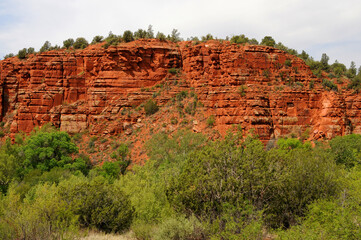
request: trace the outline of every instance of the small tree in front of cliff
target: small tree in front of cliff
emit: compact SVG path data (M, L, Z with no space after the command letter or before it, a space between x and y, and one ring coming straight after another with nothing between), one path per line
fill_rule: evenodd
M123 41L125 42L129 42L134 41L134 37L132 32L130 30L126 30L123 34Z
M262 39L261 44L261 45L270 46L270 47L274 47L276 43L274 39L270 36L266 36Z
M74 43L73 47L76 49L82 49L86 48L89 44L87 40L85 38L81 37L79 39L78 37Z
M69 39L63 41L63 47L67 48L68 49L73 46L74 42L74 39L73 38L69 38Z
M156 103L152 100L151 99L144 104L144 108L146 115L151 115L155 113L159 110L159 108Z

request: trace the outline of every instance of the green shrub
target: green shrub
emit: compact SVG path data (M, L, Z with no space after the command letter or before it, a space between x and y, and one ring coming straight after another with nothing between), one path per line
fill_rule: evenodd
M201 39L203 41L213 40L214 38L212 34L207 34L206 36L202 36Z
M75 214L69 210L68 205L62 197L55 185L43 184L39 184L32 189L23 201L20 200L20 196L11 189L3 203L6 210L4 214L7 223L11 226L13 235L10 239L64 239L69 234L76 238L77 226L77 218ZM4 236L0 236L3 240Z
M244 34L240 35L237 35L233 36L230 40L231 43L239 44L243 44L249 42L249 39L247 37L246 38Z
M81 37L80 37L78 38L77 38L73 45L74 48L77 49L82 49L86 48L89 44L87 40L85 38Z
M74 39L70 38L68 39L63 41L63 47L67 48L68 49L74 45Z
M341 164L342 164L348 168L351 168L361 163L361 135L352 134L350 135L342 136L338 136L334 138L330 141L330 151L335 158L336 163Z
M103 46L104 48L108 48L111 45L115 46L119 44L121 40L121 37L116 35L111 32L109 32L108 36L105 40L106 42Z
M28 54L34 54L35 53L35 49L33 47L29 47L27 51Z
M99 176L89 180L83 177L76 177L74 176L68 180L62 181L59 185L59 191L63 199L67 201L69 209L79 216L79 220L82 225L86 227L95 227L100 230L107 232L121 232L129 229L132 221L134 211L128 198L116 185L111 184L104 178Z
M290 59L286 59L284 64L286 65L284 66L291 67L292 65L291 60Z
M158 32L156 36L156 40L157 39L161 41L166 41L166 37L164 33Z
M146 114L147 115L151 115L155 113L159 110L159 108L155 102L151 99L147 101L144 105L144 110Z
M266 36L262 39L261 44L262 45L274 47L276 43L274 39L270 36Z
M135 33L134 31L134 39L143 39L147 38L147 31L142 29L138 29Z
M316 81L312 80L309 82L309 88L312 89L314 88L315 82Z
M216 116L212 115L208 117L207 122L207 126L209 127L213 127L215 123L215 117Z
M24 155L24 165L25 169L34 169L38 168L44 171L47 171L55 167L63 167L64 165L72 162L72 159L69 154L76 153L78 149L75 144L71 142L71 138L67 133L54 131L55 132L37 132L35 133L27 139L25 145L21 148Z
M180 34L177 29L173 29L169 40L171 40L173 42L177 42L181 41Z
M169 73L174 75L178 73L179 73L179 69L175 68L170 68L168 71Z
M338 88L336 84L331 81L327 79L323 79L322 84L323 87L327 90L332 90L337 92L338 90Z
M21 50L19 50L18 55L17 55L19 59L25 59L27 56L27 49L25 48Z
M163 221L159 226L152 239L157 240L179 240L206 239L206 235L205 230L201 224L196 217L192 216L188 219L184 217L169 218Z
M10 58L15 56L14 55L13 53L12 53L10 53L6 55L5 54L4 59Z
M104 41L104 37L99 35L98 35L96 36L92 39L91 45L92 44L100 43Z
M130 30L126 30L125 32L124 30L123 37L123 41L125 42L129 42L134 41L134 37L133 34Z
M50 42L48 41L46 41L40 49L39 51L40 53L45 52L50 50L51 46Z

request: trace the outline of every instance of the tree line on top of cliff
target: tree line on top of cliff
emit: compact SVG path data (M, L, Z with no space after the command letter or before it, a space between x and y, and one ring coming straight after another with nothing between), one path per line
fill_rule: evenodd
M329 64L329 57L324 53L318 62L308 55L304 50L299 54L297 50L287 47L280 42L277 43L271 36L265 36L260 43L254 38L247 38L244 34L227 37L224 39L215 38L212 34L208 34L200 38L196 37L191 37L186 40L188 41L192 41L194 45L210 40L229 41L232 43L242 45L246 44L270 46L284 51L300 58L307 64L318 78L322 78L322 72L328 73L328 77L340 83L343 76L346 76L350 81L348 88L356 90L358 92L361 88L361 65L357 71L355 63L352 60L350 67L348 68L343 64L338 62L337 59L334 64ZM93 44L103 43L102 47L107 48L112 45L115 46L123 42L130 42L139 39L157 39L161 41L165 41L178 42L183 40L180 36L179 30L175 29L172 30L171 34L166 35L161 32L155 34L151 24L147 29L138 29L137 31L133 32L129 30L124 31L122 35L117 35L111 32L105 37L98 35L93 38L90 44ZM76 39L70 38L63 41L63 46L61 47L58 45L52 46L50 42L47 40L39 50L40 53L63 48L68 49L85 49L90 43L85 38L80 37ZM17 55L18 59L26 59L29 54L36 54L34 47L20 49ZM332 80L330 84L328 79L324 79L323 82L333 87L329 89L338 90L336 85ZM4 56L4 59L15 56L11 53Z

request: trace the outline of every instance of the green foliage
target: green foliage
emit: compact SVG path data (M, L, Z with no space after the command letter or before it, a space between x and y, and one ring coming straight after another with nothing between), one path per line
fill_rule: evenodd
M111 184L103 177L96 177L90 180L83 177L76 177L74 176L68 180L62 181L59 185L59 191L63 199L65 199L71 211L79 215L79 221L84 226L96 227L98 229L107 232L121 232L128 229L132 221L133 213L133 209L127 196L115 185Z
M181 41L180 34L177 29L173 29L170 37L170 41L174 42L178 42Z
M134 31L134 39L143 39L147 38L147 31L142 29L138 29L135 33Z
M270 36L266 36L262 39L261 44L262 45L274 47L276 43L274 39Z
M330 91L331 90L335 91L336 93L338 90L338 86L334 83L331 81L327 79L323 79L322 81L322 85L325 89Z
M119 44L121 40L121 37L116 35L111 32L109 32L109 33L106 39L105 38L106 43L102 46L105 48L107 48L111 45L115 46Z
M167 71L171 74L175 74L179 73L179 69L177 68L171 68Z
M154 37L154 31L152 25L149 25L146 33L146 38L151 39L155 38Z
M340 77L345 74L345 73L347 69L345 65L337 62L337 61L331 65L331 70L335 73L337 77Z
M47 171L55 167L62 167L67 164L71 163L72 159L69 155L78 151L78 149L75 144L71 142L71 138L67 133L63 132L36 132L26 140L26 144L22 147L21 151L24 156L24 165L25 169L40 169L44 171Z
M219 217L214 221L210 224L208 224L208 228L212 239L235 239L233 240L242 239L262 239L263 235L263 230L262 228L264 224L262 218L262 212L257 212L252 205L245 203L243 206L237 205L224 204L223 208L224 210L220 217Z
M164 33L158 32L156 36L156 40L157 39L161 41L166 41L166 37Z
M309 54L308 54L303 50L302 49L302 53L298 55L299 57L305 61L307 61L309 58Z
M178 93L177 93L176 97L175 95L176 100L180 102L181 101L187 97L188 96L188 92L186 91L182 91Z
M9 193L2 203L4 209L6 209L3 214L6 220L5 222L0 219L0 230L4 225L8 225L8 235L12 237L4 237L4 233L0 231L0 238L5 239L62 239L66 238L67 233L71 233L71 235L76 236L77 224L77 218L69 209L67 204L58 191L56 185L40 184L32 189L23 201L20 200L20 196L11 189Z
M130 30L126 30L125 32L124 30L123 37L124 38L122 38L124 42L129 42L134 41L134 37L132 32Z
M249 39L243 34L241 35L237 35L233 36L230 40L231 43L239 44L243 44L249 42Z
M212 222L220 218L226 211L224 203L233 206L242 205L247 202L256 208L254 210L263 210L266 224L273 227L287 227L297 223L298 217L304 216L307 211L307 205L317 199L334 196L338 193L339 185L337 181L338 175L337 167L330 155L326 154L323 149L311 151L310 145L303 145L297 140L287 140L280 142L281 148L265 152L262 142L248 137L239 147L236 139L229 138L225 140L209 144L200 150L189 155L181 170L180 174L173 179L167 190L169 200L178 211L208 219ZM222 231L227 231L224 227Z
M327 71L329 70L329 63L328 65L329 57L326 55L328 54L323 53L320 61L322 68L322 70Z
M284 66L291 67L292 64L290 59L286 59L284 64L286 65Z
M17 55L19 59L25 59L27 56L27 49L25 48L21 50L19 50L18 55Z
M186 240L197 239L206 239L206 235L205 230L202 225L196 217L192 216L189 219L184 217L179 217L169 218L165 220L159 225L159 229L154 235L152 239L157 240L175 240L182 239Z
M207 34L206 36L202 36L201 39L203 41L213 40L214 39L212 35L213 34Z
M265 210L265 221L272 227L288 227L297 223L299 217L304 216L307 211L307 205L318 199L332 197L337 195L340 189L340 185L338 181L339 172L331 154L325 153L324 149L316 149L312 151L307 147L298 147L284 152L274 149L269 152L268 160L271 164L270 169L274 169L273 180L268 189L270 191L265 193L265 199L267 199L267 207Z
M13 53L12 53L10 53L6 55L5 54L4 59L10 58L15 56L14 55Z
M241 85L238 90L238 91L242 97L246 96L246 94L247 86Z
M315 82L314 80L311 80L309 84L309 88L312 89L314 88Z
M303 144L299 139L295 138L282 138L277 141L277 146L278 144L279 149L284 150L289 150L299 148L308 148L312 147L308 144Z
M208 127L213 127L215 123L215 117L216 116L212 115L208 117L207 122L206 122Z
M92 39L91 45L92 44L100 43L104 41L104 37L99 35L98 35L96 36Z
M3 150L1 151L0 152L0 194L2 193L1 192L5 194L10 183L16 176L17 174L17 170L19 167L19 162L13 155L9 154L8 154Z
M63 41L63 47L67 48L68 49L74 45L74 39L73 38L69 38L69 39Z
M48 41L46 41L40 49L39 51L40 53L45 52L50 50L51 46L50 42Z
M361 87L361 76L360 74L358 75L352 79L351 78L351 82L348 86L348 89L353 89L358 92L360 91Z
M351 134L352 135L347 135L342 137L338 136L334 138L330 141L330 151L335 158L336 163L341 164L342 164L348 168L350 168L361 163L361 135Z
M151 99L147 101L144 105L144 110L146 114L147 115L151 115L155 113L159 110L159 108L156 103L157 102L152 101L154 100L151 100Z
M85 38L81 37L80 37L76 39L73 45L74 48L77 49L82 49L86 48L89 44L87 40Z
M115 162L105 162L102 167L104 171L103 176L110 179L116 179L119 175L120 174L125 174L127 168L130 164L131 162L129 154L129 150L127 145L122 143L117 149L116 151L111 154L111 157L117 161Z
M352 61L349 69L348 69L346 74L348 78L352 79L353 78L356 76L357 71L355 63Z

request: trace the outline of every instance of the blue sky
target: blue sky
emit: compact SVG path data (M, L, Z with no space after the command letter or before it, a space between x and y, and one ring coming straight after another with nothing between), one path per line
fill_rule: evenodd
M63 40L69 38L86 37L90 42L95 35L107 35L111 31L116 34L121 34L125 29L135 31L139 28L146 29L151 23L155 31L159 31L169 34L174 27L181 33L181 37L200 36L210 33L220 38L241 34L260 40L267 35L272 36L276 41L299 51L304 50L318 61L323 53L327 53L330 57L330 64L337 59L348 67L351 61L355 61L357 66L361 65L361 1L357 0L286 0L255 0L251 1L235 0L182 0L132 0L61 0L0 0L0 58L9 53L16 53L22 48L34 47L37 51L47 39L53 44L62 45Z

